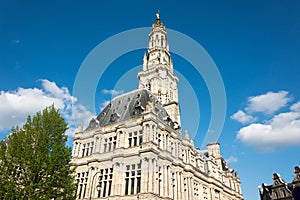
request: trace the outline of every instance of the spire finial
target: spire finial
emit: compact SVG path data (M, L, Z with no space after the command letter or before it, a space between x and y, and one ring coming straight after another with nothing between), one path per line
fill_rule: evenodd
M160 11L158 10L156 14L156 19L159 20L160 20Z
M156 23L157 25L161 25L160 14L159 9L156 14Z

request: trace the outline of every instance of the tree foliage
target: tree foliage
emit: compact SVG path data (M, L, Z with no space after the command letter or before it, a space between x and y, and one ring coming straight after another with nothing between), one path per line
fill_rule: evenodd
M8 140L0 142L0 199L73 199L76 187L73 175L74 169L71 168L71 148L66 146L67 137L64 132L68 129L63 117L61 117L57 109L56 110L53 105L36 114L32 118L29 116L23 128L13 128Z

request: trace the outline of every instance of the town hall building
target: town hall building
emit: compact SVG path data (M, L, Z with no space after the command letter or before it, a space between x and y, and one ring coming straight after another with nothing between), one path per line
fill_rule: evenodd
M137 199L148 200L156 199L161 200L242 200L241 184L238 175L226 162L220 153L220 144L216 142L207 145L207 150L201 150L195 147L193 141L189 136L188 130L182 133L178 97L178 78L174 73L173 64L169 48L166 29L160 18L158 13L149 36L149 41L147 51L143 58L143 68L138 74L139 84L138 89L116 97L108 104L96 118L91 120L89 126L84 130L79 130L75 133L72 162L76 169L76 178L78 182L77 199L87 199L100 200L104 199L115 200L133 200Z

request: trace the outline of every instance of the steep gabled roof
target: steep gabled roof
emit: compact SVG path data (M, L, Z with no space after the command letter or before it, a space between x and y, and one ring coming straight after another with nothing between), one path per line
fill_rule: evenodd
M151 92L146 89L138 89L122 95L116 97L107 105L97 117L96 119L92 119L87 129L91 129L99 127L102 127L116 123L124 122L133 118L138 117L142 115L147 111L152 110L157 116L161 120L167 124L174 130L174 124L159 100Z

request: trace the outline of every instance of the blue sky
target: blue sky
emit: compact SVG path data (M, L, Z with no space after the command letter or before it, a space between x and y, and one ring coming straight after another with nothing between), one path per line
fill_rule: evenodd
M121 56L110 65L103 74L98 85L95 100L95 108L84 107L80 99L72 94L75 79L81 65L91 51L102 42L114 35L127 30L143 27L150 27L154 21L156 11L160 10L162 20L167 27L185 34L203 46L217 66L224 83L227 101L227 109L224 127L219 140L224 158L238 171L242 182L242 189L246 200L259 199L257 186L264 182L272 184L272 173L277 172L287 181L293 180L293 167L299 165L300 141L300 94L299 85L300 63L300 2L291 0L287 1L272 0L268 1L168 1L149 0L115 1L4 1L0 3L0 139L7 135L11 126L23 124L27 114L31 114L54 102L70 125L69 135L75 132L77 121L88 122L88 118L94 115L93 108L98 113L102 106L111 99L112 93L129 91L136 88L138 83L136 73L142 63L142 57L145 50L137 50ZM182 125L184 129L188 129L195 138L195 146L201 146L204 136L208 130L211 114L210 94L204 81L200 76L195 74L190 63L182 57L173 54L174 65L180 79L179 88L182 116L185 120ZM198 108L200 112L200 126L194 121ZM72 104L78 115L74 118L70 105ZM145 48L148 39L145 34ZM120 42L115 48L126 43Z

